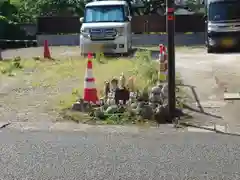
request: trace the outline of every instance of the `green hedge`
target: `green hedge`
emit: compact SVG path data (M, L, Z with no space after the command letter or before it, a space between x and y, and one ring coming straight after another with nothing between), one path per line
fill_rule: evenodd
M15 39L19 40L28 39L30 38L27 36L25 31L21 29L19 25L17 23L10 21L5 17L4 16L0 16L0 39L4 39L17 40Z

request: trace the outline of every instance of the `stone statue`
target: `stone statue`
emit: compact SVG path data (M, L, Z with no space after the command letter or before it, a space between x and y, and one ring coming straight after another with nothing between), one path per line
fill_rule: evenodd
M109 84L109 82L107 83L106 81L105 86L105 93L107 93L106 104L110 105L114 105L116 104L115 101L115 94L118 89L119 89L118 86L118 80L117 78L113 78L110 82Z
M149 96L150 102L156 103L160 103L161 105L162 101L162 91L161 93L162 88L160 84L159 84L155 86L151 89L150 94L150 98Z
M123 73L122 72L119 78L119 83L120 81L119 87L120 89L124 89L125 87L126 79Z
M104 87L104 91L105 101L108 97L109 92L110 94L110 83L107 81L105 81Z
M128 88L130 92L135 92L134 79L134 77L132 76L128 78L127 84L127 88Z
M110 86L110 91L116 92L115 91L119 88L118 85L118 79L117 78L113 78L110 83L111 83Z

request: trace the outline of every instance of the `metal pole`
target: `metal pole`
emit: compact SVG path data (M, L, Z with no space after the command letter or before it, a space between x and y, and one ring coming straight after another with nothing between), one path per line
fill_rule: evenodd
M175 34L175 25L174 6L174 0L167 0L166 13L167 32L168 36L168 79L168 105L170 117L171 119L169 120L174 121L175 119L175 110L176 106L175 87L175 42L174 38Z

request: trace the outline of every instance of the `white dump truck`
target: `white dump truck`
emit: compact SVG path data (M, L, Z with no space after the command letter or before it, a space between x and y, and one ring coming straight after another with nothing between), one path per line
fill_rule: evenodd
M220 49L222 48L226 49L235 47L238 48L240 47L240 0L207 0L205 1L206 13L206 44L208 53L216 52Z
M131 28L131 21L130 10L127 2L123 1L97 1L86 4L85 9L84 17L80 18L82 25L80 31L80 44L81 54L85 55L90 52L93 53L99 52L104 53L122 54L126 54L130 51L132 47Z

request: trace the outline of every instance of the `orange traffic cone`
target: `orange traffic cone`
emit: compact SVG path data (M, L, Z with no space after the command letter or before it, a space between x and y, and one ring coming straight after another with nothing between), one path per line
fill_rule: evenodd
M93 77L92 66L93 68L92 63L92 54L90 53L88 53L88 58L87 67L85 75L84 88L84 101L93 103L94 104L98 104L99 102L99 100L97 94L97 90L95 84L95 78Z
M46 39L44 42L44 58L51 59L50 50L49 49L48 42Z

